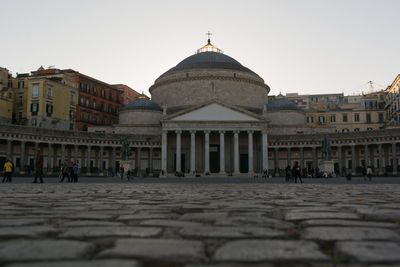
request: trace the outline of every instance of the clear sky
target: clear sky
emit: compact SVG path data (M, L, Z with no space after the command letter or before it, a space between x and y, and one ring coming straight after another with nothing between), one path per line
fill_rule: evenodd
M212 31L212 43L232 57L261 76L271 88L271 94L297 92L305 94L340 93L350 94L367 90L366 84L370 79L377 84L376 89L389 85L400 72L400 0L247 0L211 1L173 0L147 1L121 0L24 0L0 0L0 66L8 68L13 74L33 71L42 66L47 67L53 65L58 68L71 68L85 74L109 83L124 83L145 94L156 78L204 45L207 39L206 32Z

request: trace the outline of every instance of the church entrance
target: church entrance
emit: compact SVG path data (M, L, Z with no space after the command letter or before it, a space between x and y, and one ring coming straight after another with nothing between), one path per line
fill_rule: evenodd
M248 154L240 154L240 170L239 168L240 173L248 173Z
M219 148L219 145L210 145L209 149L210 153L210 171L211 173L215 173L219 172L220 168Z

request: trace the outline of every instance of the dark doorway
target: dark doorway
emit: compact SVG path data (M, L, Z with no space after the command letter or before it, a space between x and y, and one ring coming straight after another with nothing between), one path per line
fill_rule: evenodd
M3 171L3 167L6 161L6 157L0 157L0 171Z
M240 173L248 173L248 154L240 154Z
M209 156L210 162L210 171L211 173L215 173L219 172L220 168L219 150L219 145L210 145L210 158Z
M185 158L185 154L183 153L181 153L181 172L186 172L186 166L185 164L186 162ZM176 171L176 152L174 155L174 171Z

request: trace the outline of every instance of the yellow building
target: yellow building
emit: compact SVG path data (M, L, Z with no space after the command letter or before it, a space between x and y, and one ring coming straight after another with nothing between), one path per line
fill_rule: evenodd
M1 68L0 66L0 123L11 123L12 119L13 109L13 94L11 89L9 86L9 78L12 76L6 68Z
M48 128L67 130L73 130L75 123L76 104L77 102L78 96L76 88L49 79L30 77L27 79L26 98L26 105L27 109L26 113L27 125Z
M399 74L392 83L387 89L386 102L387 117L388 121L388 126L400 126L400 74Z
M378 91L380 92L369 93L360 97L358 103L352 99L351 103L346 101L332 108L328 108L323 110L316 110L310 109L306 111L305 117L305 121L307 125L315 127L335 127L337 132L354 132L361 131L376 130L384 128L386 122L385 109L385 91Z

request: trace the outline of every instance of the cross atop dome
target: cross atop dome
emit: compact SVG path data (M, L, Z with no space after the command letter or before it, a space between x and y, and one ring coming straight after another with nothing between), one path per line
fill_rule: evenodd
M218 48L211 44L210 36L213 34L209 31L205 34L208 36L208 41L206 45L197 50L197 54L199 53L208 52L212 52L223 53L221 49Z

